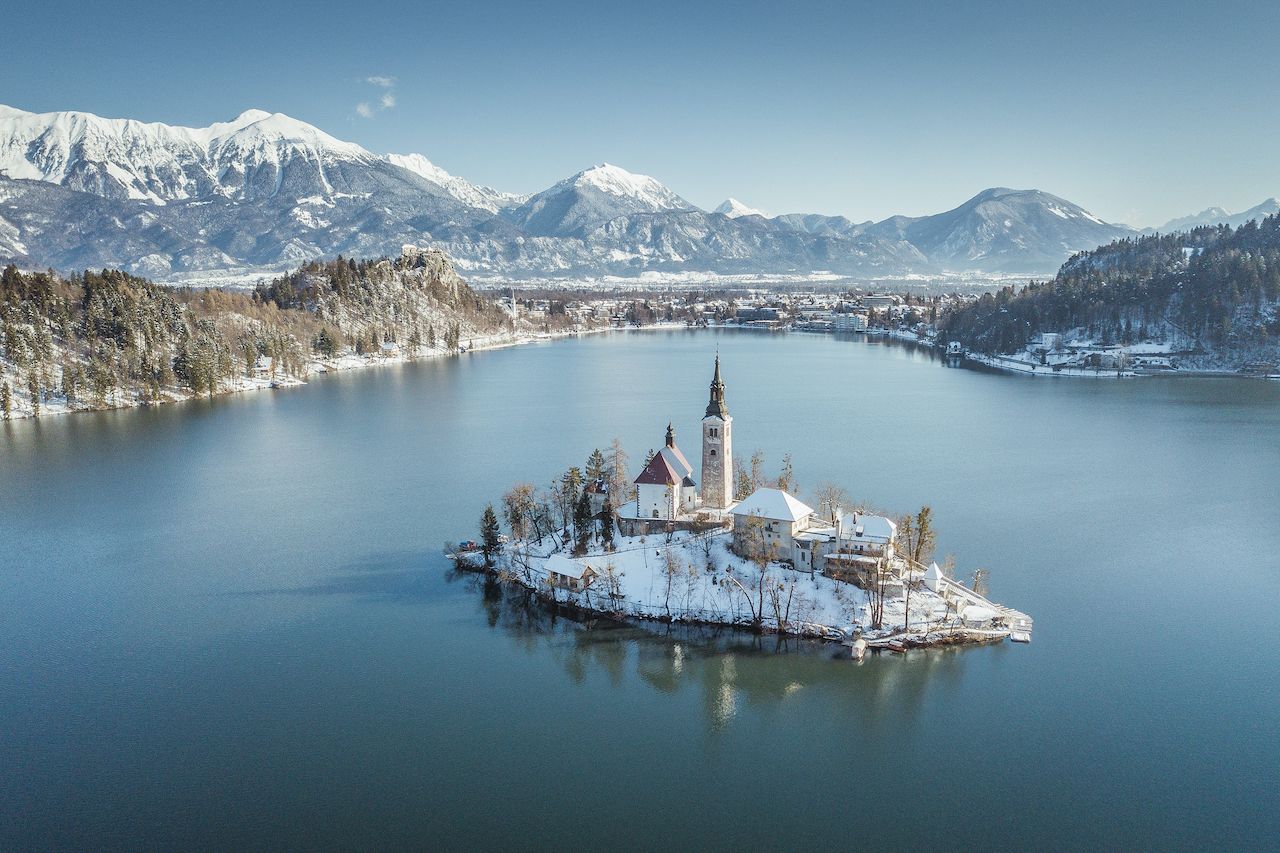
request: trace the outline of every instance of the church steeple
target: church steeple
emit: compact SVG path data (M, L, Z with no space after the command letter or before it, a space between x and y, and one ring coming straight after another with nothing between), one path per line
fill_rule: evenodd
M719 357L717 353L715 360L714 376L710 386L710 397L708 406L704 417L718 417L722 419L726 418L728 414L725 398L725 387L721 378Z
M674 447L675 445L673 425L669 422L666 433L665 443L667 447Z
M721 377L719 359L717 353L714 373L710 388L710 398L702 424L702 474L701 495L704 508L726 509L731 505L734 493L732 467L732 421L725 402L725 387Z

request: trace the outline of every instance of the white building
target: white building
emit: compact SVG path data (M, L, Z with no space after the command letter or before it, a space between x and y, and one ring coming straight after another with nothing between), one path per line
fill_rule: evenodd
M625 535L637 535L669 528L678 523L690 524L696 521L714 521L732 506L733 485L732 452L732 420L725 402L725 387L721 378L719 360L717 355L710 391L710 398L702 423L702 456L701 463L703 483L701 492L692 476L692 467L676 444L674 428L669 423L664 446L649 461L635 481L636 499L618 508L617 515L620 530Z
M775 560L796 560L796 537L811 526L815 510L781 489L762 487L738 503L733 510L733 542L735 550L741 554L757 553L762 550Z

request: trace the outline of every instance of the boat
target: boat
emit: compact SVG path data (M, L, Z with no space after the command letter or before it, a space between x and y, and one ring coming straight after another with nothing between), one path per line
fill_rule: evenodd
M1029 631L1015 630L1010 633L1009 637L1012 642L1021 643L1030 643L1031 639L1031 635Z

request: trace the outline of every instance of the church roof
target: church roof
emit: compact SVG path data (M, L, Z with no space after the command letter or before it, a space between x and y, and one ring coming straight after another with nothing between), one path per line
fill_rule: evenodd
M655 454L643 471L635 480L635 484L684 485L693 485L692 468L676 446L665 446Z
M713 378L710 388L710 397L704 418L717 417L723 419L727 418L728 412L725 397L725 388L721 377L718 353L715 359L715 366Z
M732 512L737 516L755 516L772 520L798 521L812 514L814 510L785 491L775 488L762 487L755 490L751 495L739 502Z

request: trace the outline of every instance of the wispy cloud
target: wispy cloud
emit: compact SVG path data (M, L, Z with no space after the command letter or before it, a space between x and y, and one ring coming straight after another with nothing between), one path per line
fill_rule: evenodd
M363 79L363 83L383 90L376 101L362 101L356 104L355 111L358 116L365 119L372 119L378 113L393 109L396 105L396 96L394 90L396 83L396 78L392 76L378 75L371 75Z

